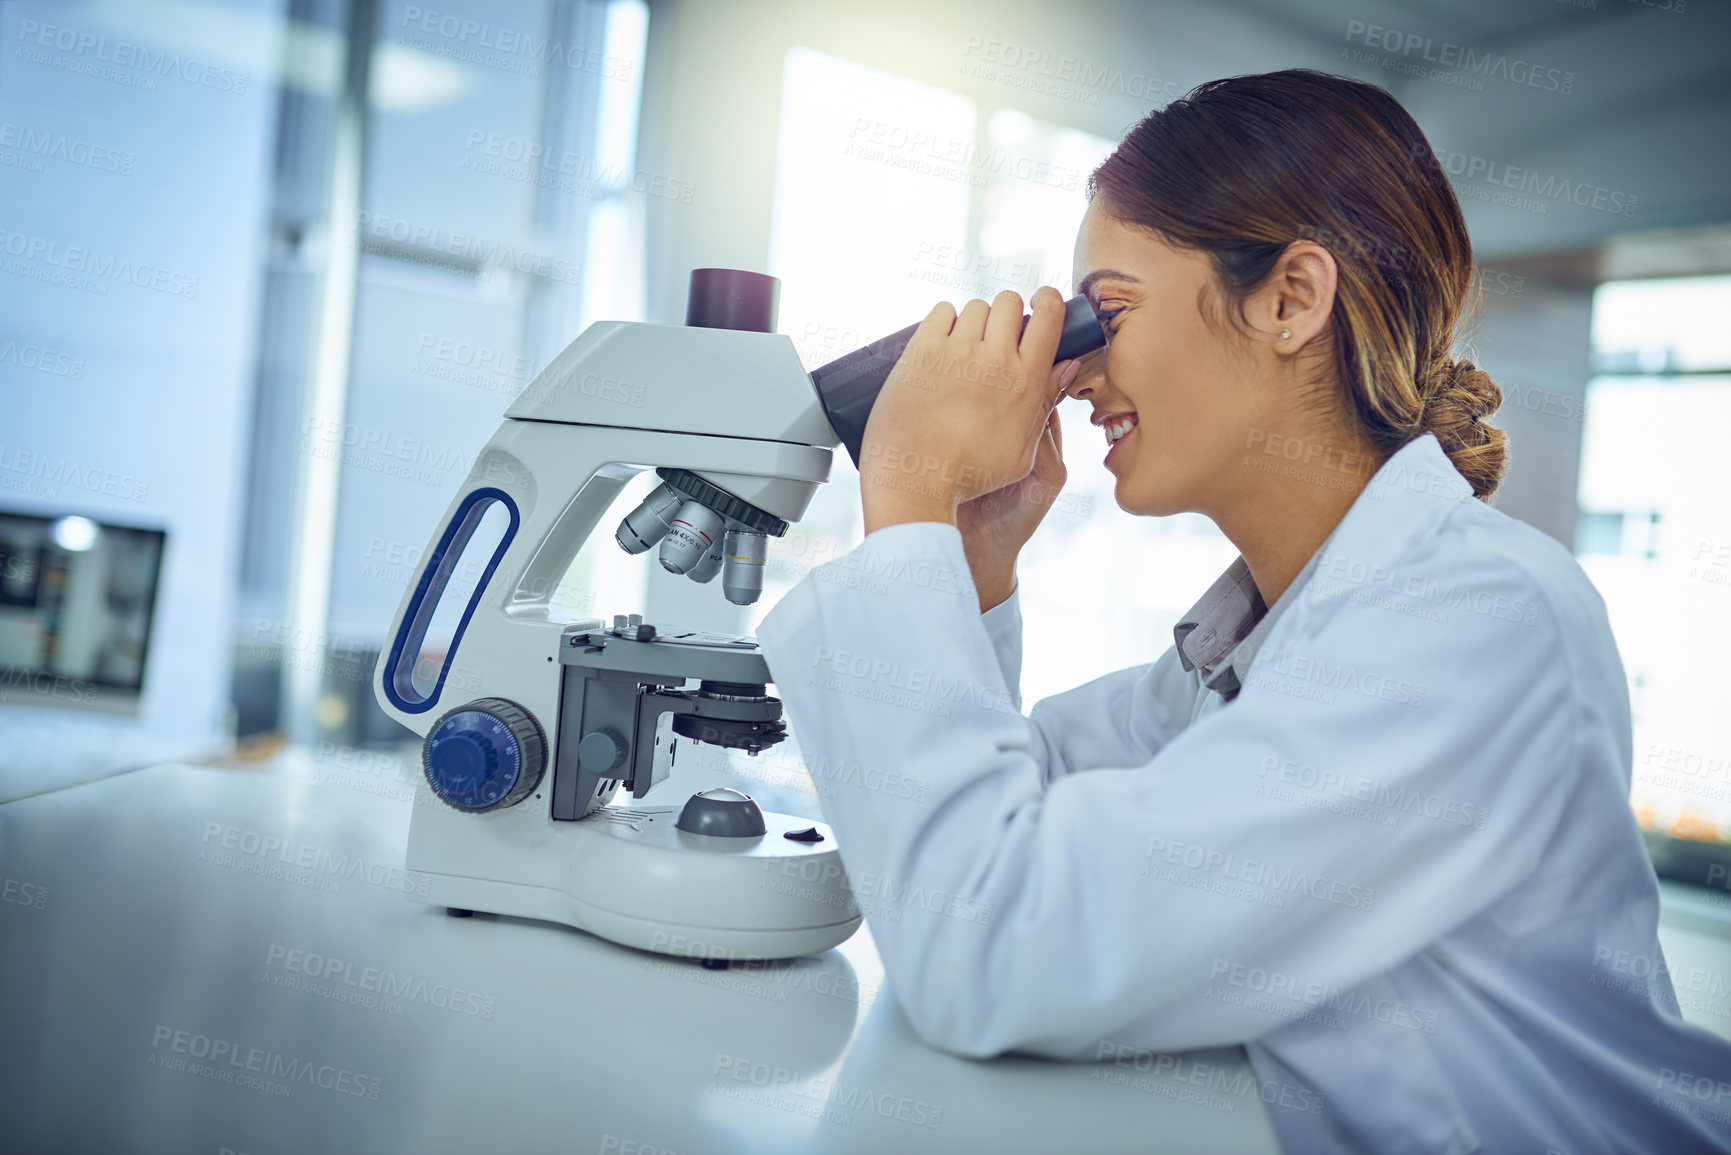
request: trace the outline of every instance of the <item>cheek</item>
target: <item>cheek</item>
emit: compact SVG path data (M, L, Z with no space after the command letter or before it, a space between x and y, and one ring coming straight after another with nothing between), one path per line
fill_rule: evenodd
M1212 411L1219 401L1212 386L1216 376L1204 348L1169 335L1143 342L1140 347L1115 348L1113 356L1136 368L1121 375L1115 368L1114 377L1139 413L1139 426L1150 426L1155 440L1165 443L1193 440L1200 426L1212 425Z

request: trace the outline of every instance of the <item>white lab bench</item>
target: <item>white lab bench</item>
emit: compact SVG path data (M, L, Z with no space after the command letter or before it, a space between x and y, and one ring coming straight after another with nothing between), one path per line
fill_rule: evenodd
M404 897L417 881L401 869L413 795L405 779L290 751L253 770L163 765L0 805L0 1149L10 1152L464 1153L953 1152L1277 1152L1253 1074L1238 1048L1099 1065L955 1058L920 1044L901 1017L866 929L823 956L722 971L631 950L557 924L483 915L461 920Z

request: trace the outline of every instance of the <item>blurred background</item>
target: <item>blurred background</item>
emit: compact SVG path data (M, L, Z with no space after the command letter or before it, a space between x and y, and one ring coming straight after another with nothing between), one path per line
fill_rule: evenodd
M692 267L764 270L782 279L780 324L810 369L922 316L934 302L1071 284L1071 251L1087 174L1140 116L1209 78L1304 65L1371 81L1391 90L1421 123L1460 196L1475 244L1483 301L1461 348L1501 383L1513 465L1496 504L1571 547L1608 603L1630 681L1635 719L1634 805L1663 871L1702 878L1731 844L1731 719L1722 704L1731 634L1731 318L1731 7L1699 0L1518 0L961 3L638 0L112 0L0 5L0 800L168 757L259 757L288 740L353 760L408 737L376 708L368 681L385 631L439 519L511 399L592 320L681 322ZM1065 407L1070 485L1021 562L1025 703L1160 654L1176 618L1236 554L1203 518L1133 519L1117 509L1085 406ZM857 473L840 452L808 518L772 544L764 599L744 610L599 538L582 551L559 593L571 617L627 614L745 632L805 573L859 543ZM646 476L621 493L621 515L650 487Z

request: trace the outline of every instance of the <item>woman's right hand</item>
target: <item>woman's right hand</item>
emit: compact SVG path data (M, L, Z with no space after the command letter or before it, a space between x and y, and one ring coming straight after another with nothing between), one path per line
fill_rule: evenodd
M1014 588L1016 559L1058 495L1068 475L1062 459L1060 421L1056 405L1049 414L1030 473L1018 481L960 504L956 510L956 522L977 590L982 613L1007 599ZM1078 361L1064 361L1053 367L1051 380L1055 389L1067 369L1073 381Z

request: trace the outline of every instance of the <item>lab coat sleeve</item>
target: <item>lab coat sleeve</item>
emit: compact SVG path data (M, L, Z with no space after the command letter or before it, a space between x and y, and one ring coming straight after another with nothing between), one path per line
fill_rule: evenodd
M1065 727L1112 722L1113 683L1035 721L1017 711L972 594L918 581L918 574L965 566L958 531L940 522L886 526L861 543L872 571L891 578L875 591L807 578L765 617L757 635L804 752L893 769L925 784L918 797L871 787L868 777L817 780L821 803L899 1001L915 1031L932 1045L970 1057L1013 1051L1095 1060L1109 1044L1173 1050L1250 1041L1286 1023L1253 999L1231 999L1234 976L1258 972L1303 991L1342 992L1391 968L1496 902L1531 873L1569 795L1576 698L1558 628L1531 578L1514 565L1451 561L1486 555L1442 539L1413 572L1468 584L1489 605L1538 604L1534 624L1458 609L1441 625L1334 598L1302 599L1277 624L1237 700L1176 733L1144 762L1043 780L1039 751L1072 740Z
M1073 690L1039 700L1031 712L1034 739L1032 746L1043 783L1079 770L1138 764L1167 742L1193 707L1199 684L1180 667L1175 650L1169 650L1160 661L1110 673ZM1007 599L980 615L1015 707L1021 710L1020 679L1022 632L1018 584Z
M1022 627L1019 603L1019 581L1004 601L982 613L980 619L991 642L1002 675L1016 708L1021 710L1020 673L1022 654Z

